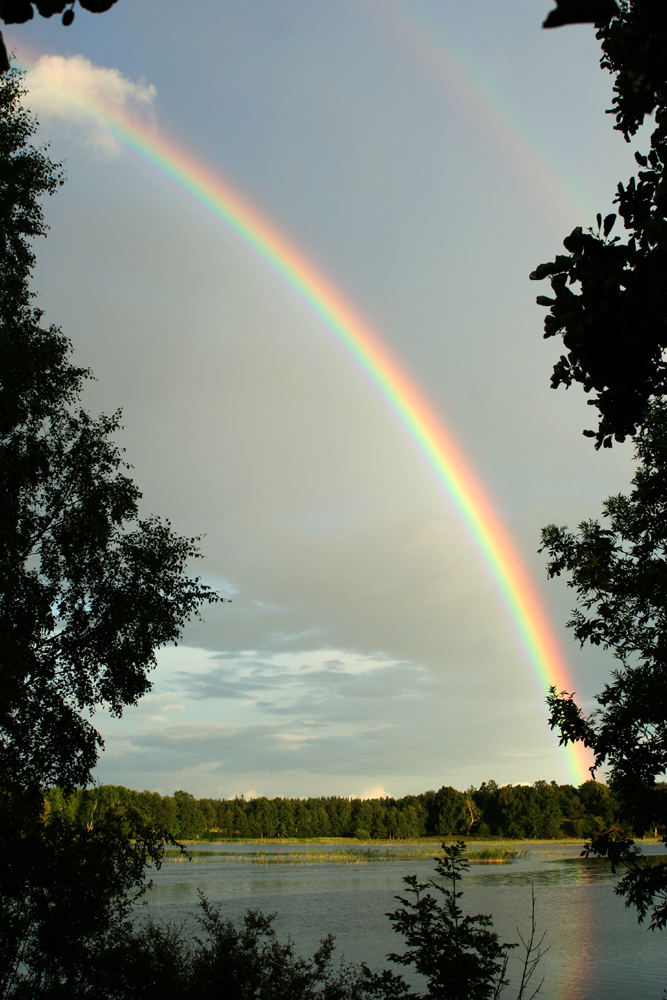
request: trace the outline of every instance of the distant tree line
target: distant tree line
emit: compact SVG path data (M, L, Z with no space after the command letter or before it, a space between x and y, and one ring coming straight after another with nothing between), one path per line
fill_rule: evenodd
M397 799L389 797L369 800L340 797L224 799L200 798L179 789L171 796L112 785L78 789L67 793L56 787L44 792L47 817L57 817L91 828L110 814L122 817L129 837L137 829L160 828L176 839L229 838L257 838L356 837L360 839L402 839L426 836L496 836L514 838L587 838L614 824L618 808L613 792L605 784L589 780L578 787L538 781L532 785L499 785L492 780L462 792L448 786Z

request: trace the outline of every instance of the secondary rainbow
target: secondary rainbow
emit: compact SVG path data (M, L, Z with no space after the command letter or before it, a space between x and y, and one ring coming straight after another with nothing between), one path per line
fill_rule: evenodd
M223 177L165 135L123 109L113 107L84 93L67 95L76 110L105 125L123 144L182 194L191 197L246 246L296 295L374 383L416 444L442 488L457 509L492 576L511 617L530 664L540 698L551 684L562 690L573 690L572 680L532 581L523 567L517 551L478 480L433 407L405 369L387 349L380 336L333 284L255 207L242 197ZM588 777L589 758L579 745L565 750L571 780L578 784Z
M597 195L585 194L582 180L577 178L578 168L575 160L563 161L563 152L557 145L552 146L534 118L520 108L490 74L488 68L476 58L475 37L457 38L442 7L405 0L364 0L363 4L373 24L393 41L398 57L407 63L413 73L426 78L440 97L446 122L450 103L465 109L466 114L484 136L498 161L503 162L513 176L526 200L526 212L540 212L559 238L583 218L594 219ZM535 38L539 40L541 18L536 15L534 24Z

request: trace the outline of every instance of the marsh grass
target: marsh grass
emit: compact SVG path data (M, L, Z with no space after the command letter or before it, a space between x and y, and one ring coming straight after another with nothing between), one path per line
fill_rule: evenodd
M204 852L195 851L185 855L178 851L166 851L166 860L175 862L189 860L199 862L212 860L233 863L274 865L315 864L362 864L378 862L434 859L438 844L407 844L389 849L384 845L363 847L353 846L338 850L329 850L318 848L287 852L267 850L208 850ZM526 851L511 847L487 847L466 853L471 864L507 864L526 854Z

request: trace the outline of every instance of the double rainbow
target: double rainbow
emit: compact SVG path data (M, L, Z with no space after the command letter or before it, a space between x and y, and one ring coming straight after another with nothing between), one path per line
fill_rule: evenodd
M123 109L86 94L72 94L70 99L79 113L84 112L94 122L105 125L123 145L186 197L204 207L213 220L235 235L299 299L378 388L426 460L443 492L453 503L488 568L514 624L542 698L550 685L572 692L573 683L536 590L505 527L501 523L474 472L431 404L406 370L388 350L379 333L308 258L254 206L244 199L222 176L163 133ZM588 778L589 758L584 748L570 745L565 752L572 781L577 785Z

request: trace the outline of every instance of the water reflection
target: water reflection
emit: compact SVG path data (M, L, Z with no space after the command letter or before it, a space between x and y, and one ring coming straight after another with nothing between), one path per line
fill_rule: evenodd
M500 885L530 885L539 886L562 885L585 885L605 881L615 882L616 878L609 869L609 864L602 859L592 860L577 859L573 864L559 864L549 868L538 868L532 867L522 870L505 870L477 876L481 883Z

